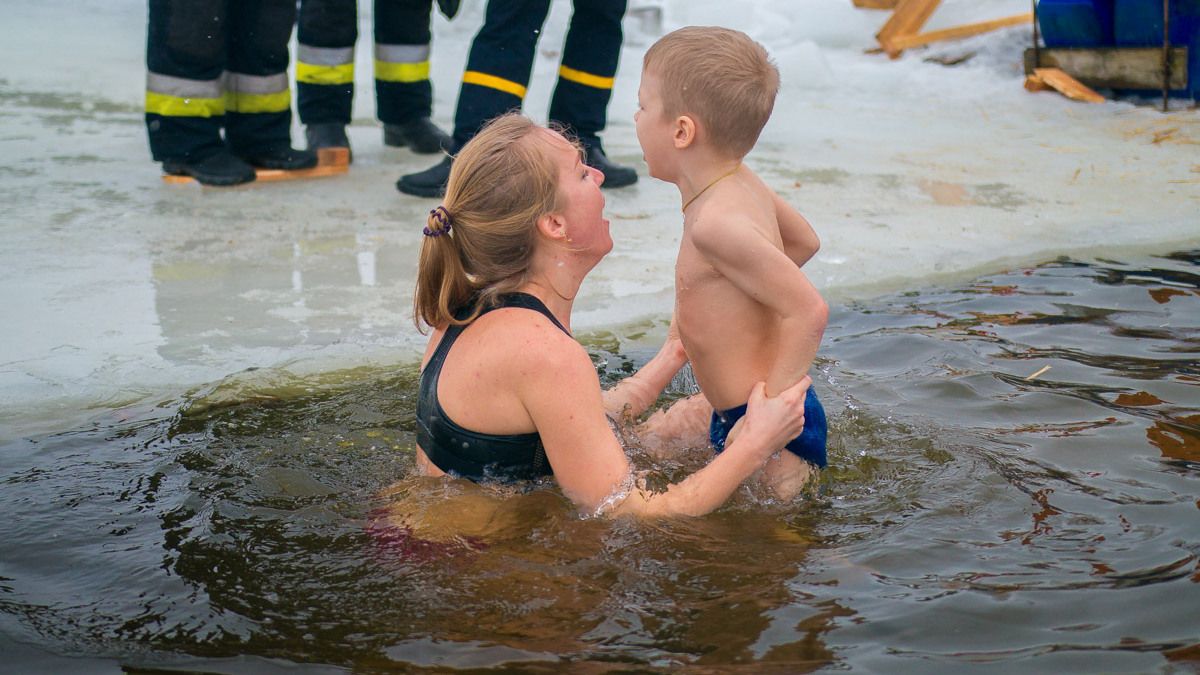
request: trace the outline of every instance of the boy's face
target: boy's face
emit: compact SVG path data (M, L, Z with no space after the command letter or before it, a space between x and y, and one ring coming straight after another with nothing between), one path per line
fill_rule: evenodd
M673 148L673 126L666 114L662 102L660 80L657 74L651 69L643 69L638 95L638 109L634 116L636 133L650 176L671 182L673 173L670 168Z

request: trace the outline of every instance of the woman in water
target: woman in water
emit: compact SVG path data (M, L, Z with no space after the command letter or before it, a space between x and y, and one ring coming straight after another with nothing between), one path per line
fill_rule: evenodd
M569 333L573 301L586 275L612 248L608 222L603 216L602 173L583 163L579 148L558 133L513 113L493 121L456 155L443 204L430 212L420 257L414 304L416 321L434 328L424 357L417 412L418 469L428 476L451 474L477 481L510 481L553 475L565 495L584 511L652 515L701 515L718 507L779 448L801 431L808 378L775 398L764 397L761 382L753 392L743 427L727 449L703 468L660 493L632 489L631 467L605 416L643 414L686 361L686 353L673 330L661 350L638 372L604 393L588 353ZM646 430L661 437L702 436L710 411L701 397L692 397L646 422Z

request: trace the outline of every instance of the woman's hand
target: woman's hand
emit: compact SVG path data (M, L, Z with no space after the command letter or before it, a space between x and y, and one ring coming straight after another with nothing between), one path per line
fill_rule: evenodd
M746 414L739 422L740 429L735 429L736 434L731 433L728 447L745 445L753 448L764 462L775 452L779 450L803 431L805 419L804 408L807 391L813 381L806 375L801 380L775 397L766 397L765 384L761 382L754 386L750 395Z

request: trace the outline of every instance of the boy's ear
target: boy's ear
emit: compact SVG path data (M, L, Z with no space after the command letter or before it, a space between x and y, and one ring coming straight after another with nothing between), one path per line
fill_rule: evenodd
M685 149L695 142L697 131L697 126L695 120L689 116L682 115L676 118L673 131L673 140L675 149Z

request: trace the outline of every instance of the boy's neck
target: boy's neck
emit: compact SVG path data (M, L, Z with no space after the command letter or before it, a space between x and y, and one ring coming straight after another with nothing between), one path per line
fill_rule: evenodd
M681 205L688 205L704 191L715 183L735 172L742 163L742 157L730 157L696 149L696 153L680 163L678 177L674 182L680 191Z

